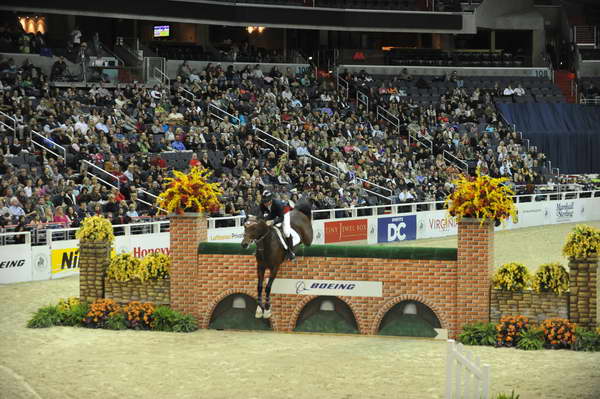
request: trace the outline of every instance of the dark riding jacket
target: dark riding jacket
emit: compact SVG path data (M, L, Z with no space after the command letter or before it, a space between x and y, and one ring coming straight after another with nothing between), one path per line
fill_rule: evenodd
M274 220L274 224L277 224L283 222L284 215L288 209L288 205L281 201L274 199L273 198L270 210L265 204L260 204L260 209L266 220Z

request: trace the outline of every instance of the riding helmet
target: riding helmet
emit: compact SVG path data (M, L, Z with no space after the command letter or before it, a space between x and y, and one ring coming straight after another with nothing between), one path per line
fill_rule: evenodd
M269 190L265 190L262 194L262 203L266 203L269 202L273 199L273 195Z

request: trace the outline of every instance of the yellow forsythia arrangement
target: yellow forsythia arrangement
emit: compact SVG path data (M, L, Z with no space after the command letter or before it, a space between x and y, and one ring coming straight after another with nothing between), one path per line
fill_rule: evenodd
M533 279L532 284L533 291L539 292L553 292L556 294L561 295L569 290L569 275L565 268L560 263L548 263L540 266Z
M149 279L163 279L168 278L172 262L170 257L161 253L151 253L144 257L141 261L138 272L136 276L143 282Z
M456 217L458 221L464 217L476 218L480 219L482 224L487 220L498 221L502 221L511 216L516 223L517 219L517 209L512 199L514 193L510 187L501 184L509 180L506 178L494 178L481 174L478 168L476 177L472 177L463 175L458 179L453 181L455 188L454 192L447 197L446 202L446 206L451 216Z
M503 265L496 271L492 279L492 281L494 288L509 291L521 291L527 287L531 279L529 272L526 266L520 263L512 262Z
M170 212L181 214L186 211L193 212L204 212L211 209L220 207L219 197L223 192L219 183L209 183L208 179L213 173L202 167L193 167L188 174L176 171L173 171L175 177L171 178L167 178L166 190L161 193L157 201L159 206Z
M543 328L546 345L553 349L568 348L574 344L576 340L576 336L575 332L576 328L576 324L572 323L565 319L557 318L551 319L544 320L541 326Z
M600 256L600 229L595 228L587 225L577 225L569 235L568 234L567 240L563 248L563 254L570 258L580 259Z
M80 241L89 242L102 242L107 241L111 243L113 242L115 238L111 222L106 218L99 216L93 216L85 218L76 234L76 238Z
M122 282L126 282L137 278L141 262L140 259L136 258L132 255L127 253L119 254L112 257L107 270L107 276L112 279Z
M124 282L136 279L144 282L150 279L164 279L169 277L169 273L172 262L170 257L161 253L153 253L146 256L141 260L130 254L120 254L112 257L107 270L108 277L120 282Z

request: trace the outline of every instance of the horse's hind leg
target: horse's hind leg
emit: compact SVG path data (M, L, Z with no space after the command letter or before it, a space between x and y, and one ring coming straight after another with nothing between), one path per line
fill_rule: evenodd
M268 319L270 318L272 313L271 311L270 296L272 285L276 277L277 273L278 267L274 267L270 269L270 271L269 280L265 289L266 299L265 310L263 316L263 318Z
M263 282L264 278L265 270L261 265L257 265L258 282L258 286L257 290L258 292L257 299L258 305L256 309L255 316L255 318L263 318L262 296Z

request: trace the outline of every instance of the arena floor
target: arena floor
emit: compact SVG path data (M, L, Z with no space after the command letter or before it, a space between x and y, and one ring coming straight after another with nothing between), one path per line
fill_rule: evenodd
M0 398L258 398L262 399L297 398L442 398L444 393L446 343L439 341L385 337L202 330L191 334L96 330L62 327L38 330L25 328L25 324L35 310L44 305L57 302L60 297L78 296L78 278L74 277L60 280L0 286ZM585 353L562 350L533 352L472 346L472 351L492 367L492 393L516 391L522 398L600 398L600 353ZM514 260L523 262L534 268L543 262L561 260L560 249L564 238L573 224L496 233L496 264ZM455 245L455 238L420 241L417 245ZM590 223L600 228L600 222Z

